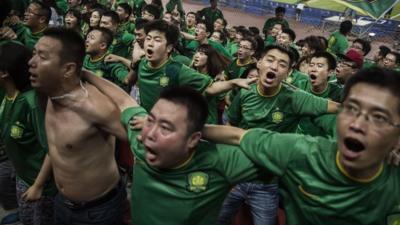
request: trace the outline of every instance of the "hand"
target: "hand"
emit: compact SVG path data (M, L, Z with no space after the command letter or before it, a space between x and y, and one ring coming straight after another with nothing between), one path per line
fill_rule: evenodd
M250 84L255 82L256 80L257 82L257 78L249 78L245 79L237 78L239 79L234 79L232 80L233 84L237 87L248 89L250 88Z
M17 34L9 27L2 27L0 30L0 39L14 40L17 39Z
M12 16L8 16L4 22L2 23L7 26L11 25L15 25L21 22L18 16L16 15L10 15Z
M400 144L399 144L394 148L395 149L391 151L388 156L387 159L388 164L395 165L395 166L399 166L400 164Z
M219 74L215 76L214 81L225 81L226 79L224 73L219 73Z
M145 54L145 53L144 49L142 49L137 41L136 40L133 47L132 56L132 62L136 63L137 62L141 60L141 59Z
M130 120L129 125L130 123L130 129L134 130L138 129L142 129L144 125L147 118L147 116L143 116L145 117L134 117Z
M120 59L121 57L117 55L111 54L110 54L106 56L104 60L106 63L116 63L121 61Z
M26 201L35 201L41 198L43 189L39 187L34 184L32 186L28 188L28 190L24 193L22 194L22 198Z

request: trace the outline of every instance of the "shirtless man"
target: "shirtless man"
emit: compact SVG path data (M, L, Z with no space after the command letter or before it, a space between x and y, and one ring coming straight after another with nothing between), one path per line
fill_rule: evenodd
M119 120L119 112L110 100L102 94L93 86L82 82L80 77L83 60L85 53L85 47L83 39L77 33L61 28L48 29L35 46L33 58L29 61L31 76L31 82L32 86L49 97L47 106L45 123L49 148L49 153L57 186L60 191L55 201L55 212L56 224L72 224L76 223L83 224L121 224L122 213L121 206L126 197L124 186L120 181L120 177L114 157L115 136L121 139L126 139L126 133Z

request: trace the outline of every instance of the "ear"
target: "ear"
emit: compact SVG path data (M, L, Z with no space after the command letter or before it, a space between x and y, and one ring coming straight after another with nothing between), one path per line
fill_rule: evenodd
M63 65L64 75L65 78L69 78L75 75L76 73L77 68L77 64L73 62L68 62Z
M39 19L39 22L43 24L46 23L46 19L45 16L41 16Z
M106 50L107 48L107 44L105 42L101 42L100 44L100 48L103 50Z
M173 45L172 44L168 44L170 45L167 45L166 49L169 55L171 53L173 49Z
M198 143L202 136L201 132L200 131L192 133L188 139L187 144L189 149L191 149L195 147Z

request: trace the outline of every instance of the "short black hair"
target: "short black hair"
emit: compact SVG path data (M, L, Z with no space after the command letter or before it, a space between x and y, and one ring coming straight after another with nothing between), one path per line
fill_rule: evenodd
M124 9L125 13L127 13L129 16L132 12L132 9L129 4L124 2L125 3L122 3L118 4L118 7L120 7Z
M103 27L99 27L92 29L89 33L93 31L99 31L101 34L101 36L103 40L106 44L107 48L109 48L113 41L113 36L112 32L108 29Z
M51 16L51 10L49 6L39 1L34 1L32 2L31 3L31 4L35 4L39 6L40 7L39 10L39 14L40 16L44 16L45 18L46 23L49 23Z
M0 70L8 73L11 79L15 85L18 90L23 92L31 88L30 84L29 73L29 67L28 63L32 56L32 52L28 48L21 44L14 42L8 42L0 46Z
M77 18L77 23L79 27L80 27L82 19L82 15L80 11L76 9L69 9L65 14L65 15L70 14L71 14L75 17ZM65 20L65 17L64 18Z
M365 56L369 53L371 49L371 45L369 41L362 39L358 38L354 40L353 43L360 43L362 46L362 51L364 52L364 56Z
M315 52L324 51L325 49L325 47L318 36L310 35L312 36L308 36L304 39L304 43L308 45L309 48Z
M391 52L390 48L384 45L380 45L382 46L379 46L379 55L383 57L384 57L389 53Z
M359 83L366 83L375 86L383 88L389 90L393 95L397 97L398 109L399 114L400 112L400 73L396 71L377 67L373 67L371 68L363 69L359 71L353 76L351 76L345 85L343 93L343 99L345 100L348 96L352 87Z
M246 68L240 77L241 78L247 78L248 74L253 70L256 69L257 71L257 63L250 63L252 64L248 64L246 67Z
M60 27L53 27L45 30L42 37L49 37L60 41L61 45L61 50L59 54L62 63L73 62L77 64L77 72L80 76L80 71L82 67L85 54L85 43L83 39L79 33L75 31L66 28Z
M138 30L144 29L144 28L149 21L147 19L137 18L135 22L135 29Z
M246 36L240 41L247 41L251 43L252 50L256 51L258 47L258 44L254 38L250 36Z
M221 43L224 47L225 46L227 42L227 34L223 31L219 31L215 30L214 32L216 32L220 34L220 37Z
M336 68L337 64L335 57L330 53L325 51L320 51L322 52L317 52L312 55L311 55L310 59L315 58L325 58L328 64L328 70L332 70Z
M190 87L184 86L176 86L169 88L165 89L161 94L159 99L163 99L173 103L178 104L184 106L187 110L187 132L188 136L195 132L201 132L203 128L207 118L208 114L208 106L207 102L201 93Z
M286 8L281 6L279 6L275 8L275 14L280 13L281 13L285 14L286 10Z
M268 52L274 49L276 49L288 55L289 59L289 67L290 69L293 65L295 61L295 56L292 49L289 47L283 45L277 44L273 44L265 47L261 55L261 58L265 56Z
M118 15L115 11L109 10L107 11L105 11L102 15L102 17L110 17L113 24L119 24L120 20Z
M293 43L296 39L296 34L292 29L288 28L283 28L282 31L282 33L288 34L289 37L292 41Z
M146 35L151 31L155 30L160 32L164 33L167 41L167 45L171 44L174 46L177 44L179 35L179 31L178 27L172 24L167 22L168 21L161 20L157 19L159 20L155 20L148 22L145 26L145 31Z
M241 34L243 37L250 36L253 34L245 27L239 26L238 28L237 26L236 32Z
M160 7L154 4L149 4L143 7L142 12L148 11L147 12L154 16L154 19L160 19L161 17L161 11Z
M198 19L196 25L200 24L204 24L206 29L206 32L210 32L211 31L209 26L207 26L207 22L203 19L199 19L199 21Z
M259 28L258 28L254 26L251 26L247 29L254 35L259 35L260 33L260 32Z
M341 34L346 35L350 32L353 26L352 22L348 20L341 22L339 30Z

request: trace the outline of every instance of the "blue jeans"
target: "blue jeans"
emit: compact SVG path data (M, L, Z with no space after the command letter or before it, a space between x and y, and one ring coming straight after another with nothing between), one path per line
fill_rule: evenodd
M243 203L247 203L249 205L254 225L275 225L277 220L278 198L278 184L244 183L235 186L225 199L221 210L219 216L217 225L227 225L231 224L233 218L236 214L240 207Z
M115 188L104 196L92 201L83 203L73 203L60 194L57 195L55 201L55 224L60 225L121 225L122 223L126 197L127 195L124 182L120 181Z

